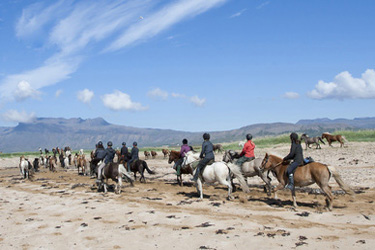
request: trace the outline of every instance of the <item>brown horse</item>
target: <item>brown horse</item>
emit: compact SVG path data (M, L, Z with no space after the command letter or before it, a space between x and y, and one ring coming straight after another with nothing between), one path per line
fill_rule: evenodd
M149 158L150 154L150 152L146 151L144 151L145 160L147 160Z
M77 170L79 175L80 173L80 167L81 169L81 173L82 175L86 175L86 167L87 163L84 155L80 156L78 156L77 159Z
M155 158L157 154L157 152L153 151L151 151L152 158L155 159Z
M297 168L294 174L294 185L297 186L302 187L311 185L315 183L320 187L327 197L326 200L327 209L332 210L333 204L332 206L333 196L331 190L331 188L328 184L329 180L332 176L342 189L347 193L351 195L355 193L344 183L336 170L333 166L330 166L316 162L313 162L306 165ZM276 197L276 192L281 189L283 189L287 182L288 178L286 174L287 164L285 166L283 159L274 155L269 155L266 153L265 157L262 163L262 170L270 170L274 173L278 180L279 184L274 191L275 193L275 199ZM297 208L297 205L295 193L295 189L292 190L293 206Z
M193 175L193 170L190 164L188 165L183 167L181 166L177 166L177 168L175 169L177 172L177 181L180 186L183 186L182 178L182 174L189 174ZM173 161L174 163L182 157L180 157L180 153L181 152L172 150L170 153L168 161L168 162L170 165ZM177 169L180 168L179 170Z
M125 177L130 182L131 186L134 186L133 181L131 177L127 172L123 164L111 162L107 164L106 165L103 170L103 174L101 176L101 181L98 185L98 191L100 190L103 185L104 191L104 193L107 193L108 183L108 179L112 179L116 184L115 191L116 195L121 193L122 182L122 178Z
M164 156L164 159L167 158L167 157L170 153L171 152L167 149L162 149L162 152Z
M344 145L344 140L346 140L344 136L337 134L339 135L332 135L329 133L323 133L322 135L322 139L326 139L328 142L329 146L332 146L331 143L337 141L340 143L340 147L343 147Z
M56 157L52 156L49 156L48 158L48 162L49 170L53 172L57 172L56 171L57 160Z
M220 144L215 144L214 143L213 148L214 153L216 151L221 153L223 150L223 146Z

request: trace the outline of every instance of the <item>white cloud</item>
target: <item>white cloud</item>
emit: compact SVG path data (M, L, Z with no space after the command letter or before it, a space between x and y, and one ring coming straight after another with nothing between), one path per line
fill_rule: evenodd
M25 81L20 81L17 85L15 90L14 91L14 96L18 102L26 99L30 97L33 98L37 98L39 97L41 93L38 91L32 88L29 82Z
M55 92L55 96L58 98L63 92L63 91L64 90L60 89Z
M192 102L195 105L200 107L203 106L206 101L206 99L204 98L199 98L199 97L195 95L196 96L194 96L189 99L191 103Z
M104 46L104 51L114 51L138 42L151 38L175 24L183 20L200 14L229 0L180 0L165 4L161 4L157 1L141 1L137 0L121 1L109 1L104 0L88 1L60 0L56 2L47 1L30 5L22 11L22 15L16 25L16 36L27 41L35 39L44 39L37 43L55 53L39 67L16 74L6 76L0 82L0 98L10 102L15 98L14 93L17 83L23 80L29 82L31 88L35 90L58 83L70 77L78 68L87 50L97 46L96 51L101 51ZM148 16L141 21L138 16Z
M117 111L123 110L140 111L148 109L148 107L143 106L141 103L133 102L128 94L122 92L117 90L116 90L111 94L107 94L102 97L102 99L104 106L112 110Z
M259 5L258 5L256 9L260 9L266 6L271 2L269 1L267 1L263 3Z
M91 101L94 96L94 92L88 89L83 89L85 90L78 91L77 96L78 100L82 102L87 104L91 102Z
M314 99L375 99L375 70L369 69L363 73L361 78L354 78L349 72L345 71L340 73L336 76L332 82L327 83L323 81L319 81L314 90L308 92L308 96Z
M182 94L176 93L172 93L171 96L175 98L186 98L186 96Z
M301 96L297 93L295 92L286 92L283 96L284 98L289 99L297 99Z
M164 91L159 88L156 88L152 90L147 93L148 96L152 98L162 100L166 100L168 97L168 92Z
M2 114L2 116L5 121L12 122L16 122L29 123L35 120L36 117L34 112L28 114L26 111L19 112L16 110L8 110L6 113Z
M230 18L233 18L241 16L247 9L242 9L242 10L230 16Z

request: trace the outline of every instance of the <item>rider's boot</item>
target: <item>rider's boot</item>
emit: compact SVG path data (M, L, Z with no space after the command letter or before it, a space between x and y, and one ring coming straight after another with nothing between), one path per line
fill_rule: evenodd
M294 188L294 178L293 174L291 174L288 176L289 182L285 187L287 189L293 190Z

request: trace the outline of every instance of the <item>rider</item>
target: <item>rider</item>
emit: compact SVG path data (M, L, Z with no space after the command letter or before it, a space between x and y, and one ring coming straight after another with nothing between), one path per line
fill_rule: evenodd
M190 146L188 145L188 141L187 139L183 139L182 142L183 145L181 146L180 155L180 159L177 160L172 168L175 169L177 169L177 166L181 165L183 161L184 156L185 158L185 153L186 153L191 150Z
M298 166L303 165L303 149L302 149L300 140L298 140L298 135L294 132L290 134L291 144L292 142L291 146L290 153L282 159L284 163L289 160L293 160L293 161L287 168L286 172L289 179L289 183L284 187L293 190L294 188L294 172L297 168Z
M244 145L242 152L240 153L240 157L237 162L236 164L241 167L243 163L255 159L254 151L255 147L255 145L252 141L252 136L251 134L247 134L246 137L247 141Z
M105 155L104 160L100 165L98 169L98 180L102 179L101 178L102 172L105 165L111 162L113 162L114 157L116 153L114 149L112 148L113 144L111 141L108 141L107 145L107 149L104 151L106 152Z
M130 164L135 161L139 159L139 150L137 146L137 142L133 142L133 147L131 151L130 159L127 164L128 170L129 173L130 171Z
M196 169L194 176L192 180L196 182L198 179L200 171L203 170L203 169L207 164L209 162L212 160L214 160L213 145L209 140L210 140L210 136L208 133L204 133L203 136L204 141L202 144L202 150L200 156L200 158L203 158L199 163Z
M124 160L126 163L128 160L128 149L126 145L126 142L124 142L123 141L122 146L120 154L121 152L121 156Z
M104 149L102 141L99 141L97 144L97 148L96 148L94 156L94 160L98 162L98 161L102 161L98 169L98 175L97 182L100 183L101 175L101 171L105 165L104 160L107 154L107 151Z

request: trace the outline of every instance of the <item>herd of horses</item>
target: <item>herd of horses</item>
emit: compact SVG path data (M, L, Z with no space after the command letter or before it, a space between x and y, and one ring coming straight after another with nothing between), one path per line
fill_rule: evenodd
M262 158L256 158L250 162L246 162L241 166L236 165L236 160L239 156L238 152L231 150L227 150L223 152L222 146L217 144L216 150L223 153L222 161L211 162L206 166L196 182L196 188L200 198L203 199L202 183L219 183L228 187L228 199L232 199L232 193L236 188L232 180L237 179L243 192L249 192L249 187L246 180L249 177L257 176L262 179L265 184L264 189L270 197L272 191L277 199L276 192L281 189L286 185L288 179L286 173L286 169L288 165L283 159L275 155L267 154ZM308 186L316 183L321 189L326 196L326 204L328 209L332 211L333 205L333 198L331 188L328 184L331 176L345 192L352 195L354 193L342 180L335 168L318 162L312 162L297 168L294 176L295 182L295 186L300 187ZM151 151L151 154L145 151L145 160L139 159L130 164L130 172L133 172L134 177L130 176L127 167L126 157L122 156L118 150L116 152L117 160L108 164L104 167L101 181L98 185L98 192L103 188L106 193L108 189L108 180L111 179L116 183L115 188L115 193L120 193L123 180L128 181L133 187L137 171L141 176L139 181L145 183L146 181L144 174L145 169L150 174L156 174L148 166L146 160L151 155L154 159L158 153ZM93 157L93 152L91 152L91 159L87 162L83 150L74 155L73 162L70 162L71 156L70 149L65 151L65 157L63 160L67 159L65 166L73 165L77 168L78 174L84 175L88 174L87 164L90 170L89 175L94 178L97 177L98 164L102 163ZM31 168L38 172L38 164L44 165L51 171L56 171L57 161L56 156L43 156L42 153L38 159L36 157L32 165L23 155L20 159L20 169L21 175L25 178L29 178ZM193 175L195 169L200 159L200 154L193 149L187 152L180 167L177 172L177 181L180 186L183 186L182 177L183 174ZM338 141L343 147L345 138L340 135L332 135L325 133L320 137L310 138L305 134L301 135L301 140L305 140L306 148L311 144L316 144L316 148L320 148L319 142L324 143L322 139L326 139L331 147L331 142ZM180 159L180 152L178 151L163 149L164 159L168 158L168 164L174 163ZM271 184L271 173L276 178L279 183L275 188ZM295 188L291 191L294 206L297 206L295 192Z

